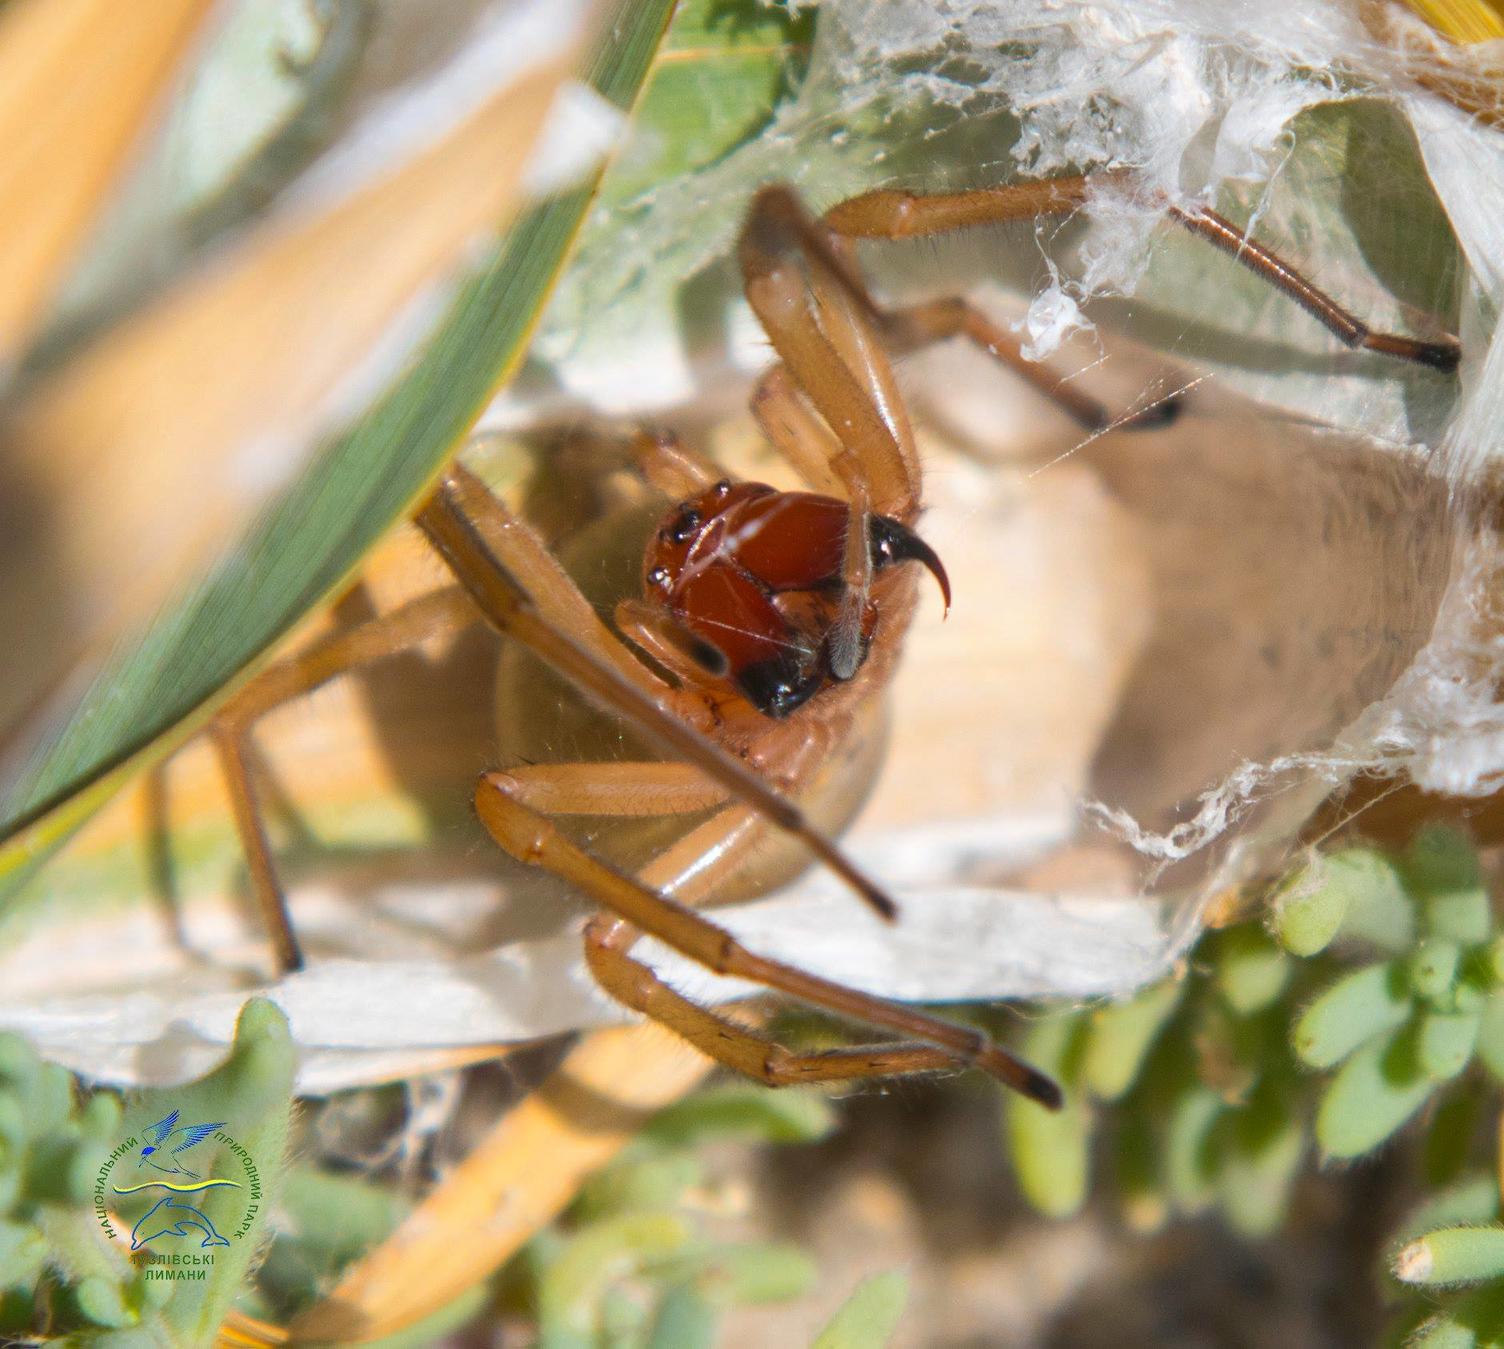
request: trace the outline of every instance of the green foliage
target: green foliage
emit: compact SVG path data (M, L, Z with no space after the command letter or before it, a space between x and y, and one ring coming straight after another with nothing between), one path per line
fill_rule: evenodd
M384 1240L405 1216L409 1206L392 1188L353 1175L328 1173L306 1165L291 1168L284 1180L278 1212L278 1230L256 1277L257 1288L267 1303L266 1311L274 1317L287 1317L312 1303L335 1279L343 1267Z
M275 1201L290 1109L294 1056L283 1015L269 1002L251 1001L242 1012L232 1053L222 1066L195 1084L145 1092L126 1103L107 1091L81 1099L64 1069L41 1062L18 1036L0 1036L0 1335L44 1336L80 1345L194 1346L209 1343L270 1230L264 1219ZM234 1184L185 1197L223 1231L225 1245L202 1246L196 1232L144 1240L134 1258L129 1251L134 1228L165 1193L161 1180L187 1181L152 1169L140 1160L150 1125L177 1109L183 1125L219 1121L217 1132L193 1145L190 1162L199 1176L233 1179ZM163 1279L177 1259L186 1259L187 1279Z
M1504 1239L1497 1178L1469 1171L1504 1065L1504 949L1474 848L1449 828L1430 828L1397 857L1355 846L1305 864L1275 889L1267 930L1255 923L1210 934L1194 955L1191 975L1166 981L1120 1004L1054 1016L1031 1029L1023 1047L1066 1084L1069 1105L1058 1117L1011 1098L1007 1103L1009 1148L1024 1195L1046 1214L1074 1213L1085 1200L1094 1154L1110 1155L1124 1217L1138 1229L1215 1207L1234 1228L1253 1237L1272 1233L1284 1219L1292 1186L1307 1155L1346 1162L1386 1145L1413 1119L1427 1121L1419 1149L1422 1175L1439 1190L1396 1236L1389 1256L1397 1285L1427 1289L1430 1300L1402 1316L1398 1336L1408 1345L1482 1345L1504 1337ZM1437 1311L1435 1289L1470 1288ZM1111 1135L1105 1148L1093 1146L1093 1127Z
M705 1144L725 1140L759 1143L809 1142L825 1136L835 1124L834 1111L823 1095L796 1091L773 1092L745 1083L711 1087L661 1112L618 1160L587 1182L562 1221L533 1240L507 1271L502 1300L536 1318L540 1347L554 1349L711 1349L721 1317L732 1307L797 1299L814 1288L818 1274L807 1254L786 1245L718 1240L708 1214L718 1206L701 1158ZM901 1277L880 1275L861 1285L816 1342L828 1349L850 1344L881 1346L896 1323L905 1294Z
M1084 1092L1073 1092L1060 1112L1052 1112L1018 1094L1008 1097L1005 1119L1008 1149L1025 1195L1040 1212L1052 1217L1067 1217L1077 1212L1086 1199L1089 1177L1090 1108ZM1030 1029L1022 1050L1043 1071L1066 1081L1079 1079L1084 1064L1085 1028L1074 1015L1046 1017Z
M906 1279L896 1271L872 1276L862 1282L815 1340L811 1349L863 1349L884 1344L897 1326L907 1295Z
M1192 1214L1216 1207L1239 1230L1260 1235L1276 1226L1307 1144L1297 1099L1298 1072L1288 1044L1283 1005L1298 964L1257 926L1250 926L1214 934L1202 946L1207 978L1170 979L1122 1003L1058 1016L1047 1021L1054 1045L1033 1032L1023 1048L1067 1085L1068 1105L1058 1116L1012 1098L1007 1102L1010 1154L1026 1197L1041 1211L1055 1216L1076 1211L1088 1195L1094 1125L1105 1124L1112 1135L1110 1148L1125 1218L1136 1228L1156 1227L1174 1213Z

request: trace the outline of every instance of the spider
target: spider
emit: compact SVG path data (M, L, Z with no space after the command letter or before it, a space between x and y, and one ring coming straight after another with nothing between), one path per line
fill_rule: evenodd
M543 763L484 773L473 805L488 833L513 859L554 872L600 907L583 931L587 964L602 988L627 1007L666 1026L721 1063L773 1085L907 1074L973 1065L1050 1109L1063 1102L1056 1083L977 1031L754 955L695 909L741 868L773 828L792 834L888 919L897 906L809 821L801 808L826 774L852 771L849 750L892 675L916 601L919 570L928 571L950 604L944 564L915 531L923 503L920 460L887 354L962 335L1031 381L1080 423L1094 430L1113 424L1104 408L1025 361L1016 340L958 297L885 310L870 296L855 262L854 239L909 237L1076 210L1094 181L1083 176L943 195L872 191L813 219L788 187L766 186L755 195L737 246L746 294L778 357L752 393L752 412L769 441L807 484L797 493L733 480L669 434L639 434L631 450L640 473L673 503L645 548L641 596L620 602L608 627L535 533L462 465L450 470L415 519L457 581L327 639L262 672L221 714L211 729L227 778L254 889L284 972L303 963L278 884L245 754L245 736L262 713L350 668L403 650L478 616L529 649L600 706L651 734L679 757L668 761ZM647 933L717 973L739 977L905 1039L801 1054L681 996L631 953ZM1344 343L1445 371L1458 363L1458 342L1376 333L1215 212L1169 207L1173 220L1231 254L1317 317ZM633 876L608 864L555 825L555 816L704 817ZM1172 402L1116 422L1131 429L1164 421L1176 412Z

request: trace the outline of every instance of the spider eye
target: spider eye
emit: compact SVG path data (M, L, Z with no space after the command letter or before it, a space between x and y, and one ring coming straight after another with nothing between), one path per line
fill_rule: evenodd
M684 509L668 527L666 533L668 540L676 544L681 544L691 539L700 528L702 523L701 512L691 507Z
M670 571L665 567L660 565L652 568L647 574L646 580L651 585L665 590L669 588L671 580Z
M723 498L731 491L732 485L730 479L721 479L713 487L713 494L718 498Z

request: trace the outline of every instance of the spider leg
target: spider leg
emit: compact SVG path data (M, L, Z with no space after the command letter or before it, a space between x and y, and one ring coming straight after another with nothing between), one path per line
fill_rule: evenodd
M1093 182L1131 183L1130 174L1116 170L1091 176L1072 176L955 193L927 195L891 190L872 191L836 205L820 221L828 229L845 238L903 239L945 233L974 226L1071 213L1085 202ZM1456 369L1461 347L1453 335L1430 341L1373 330L1274 253L1216 212L1206 208L1187 210L1170 204L1167 212L1178 224L1230 256L1305 309L1348 347L1372 351L1442 371Z
M917 1073L956 1067L954 1055L929 1045L892 1043L802 1054L790 1052L754 1030L684 998L628 953L641 933L623 919L602 915L586 924L584 938L587 963L599 985L621 1004L663 1025L722 1064L774 1086ZM536 764L486 776L486 785L528 809L548 814L663 815L700 811L724 802L728 794L691 766L674 762ZM643 885L674 894L681 903L695 903L742 866L767 833L766 823L747 807L735 805L721 811L659 854L642 872Z
M1100 403L1057 376L1047 366L1024 356L1021 341L961 297L948 297L886 312L882 314L892 343L897 351L906 352L960 335L1037 390L1086 431L1101 432L1111 429L1136 429L1166 424L1173 417L1174 402L1161 402L1127 415L1114 416Z
M241 732L274 708L311 691L347 671L411 649L431 638L477 621L479 616L461 587L450 584L420 596L388 612L322 638L301 651L266 668L245 685L219 713L216 721Z
M773 1083L933 1069L948 1064L979 1067L1010 1087L1053 1109L1062 1101L1055 1083L976 1031L855 990L748 951L728 933L683 904L609 866L567 838L552 821L526 804L501 775L486 775L478 785L475 801L478 816L497 843L518 861L545 868L575 886L623 921L597 919L587 937L587 958L607 992L669 1026L712 1057ZM910 1037L922 1043L843 1051L820 1066L821 1055L796 1056L682 998L625 953L640 932L649 934L715 973L745 979L848 1018ZM712 884L741 861L760 824L745 807L732 806L680 842L703 858L711 841L703 834L720 832L722 846L709 848L710 862L694 879L696 888ZM742 829L742 846L727 846L724 835ZM673 860L666 855L652 871L667 871Z
M612 635L609 641L639 670L635 678L624 678L585 633L548 622L540 606L497 557L496 533L513 519L477 478L462 467L455 467L415 519L494 628L518 640L600 705L633 721L794 837L845 881L883 917L896 915L895 903L833 843L809 823L797 806L770 785L743 760L733 756L707 737L702 729L715 713L712 706L694 692L667 689Z
M749 402L755 419L769 440L813 491L839 497L845 489L845 483L832 466L837 457L848 454L829 427L812 412L783 363L775 363L763 372Z
M1423 340L1403 335L1375 331L1272 252L1218 213L1205 207L1191 212L1172 206L1169 214L1185 228L1227 254L1305 309L1349 348L1368 350L1447 372L1456 370L1462 350L1456 336L1448 335L1438 340Z
M586 961L598 984L619 1003L664 1026L717 1062L771 1086L820 1083L871 1077L893 1077L957 1068L955 1055L930 1045L899 1042L802 1053L791 1051L753 1029L711 1011L676 992L644 964L630 957L623 948L624 938L634 931L619 919L596 918L585 926Z
M668 702L680 718L706 724L699 699L685 698L638 659L617 634L610 629L531 526L507 509L474 474L457 463L446 477L445 484L421 511L416 521L453 572L456 568L432 527L441 516L454 524L463 518L488 557L494 585L524 599L529 612L550 629L568 634L574 643L587 648L595 660L607 667L612 684L625 683L653 703ZM496 627L495 618L462 572L455 573L484 617ZM460 508L459 516L451 516L437 506L441 499ZM526 591L510 578L526 577ZM679 457L689 463L687 451Z
M697 637L665 611L638 599L624 599L617 604L614 617L618 630L640 649L684 683L693 685L703 680L707 674L718 676L724 672L726 658L720 651Z
M762 189L754 200L738 249L746 291L787 372L784 401L770 406L770 390L777 390L776 375L758 388L775 445L791 448L796 467L823 451L831 473L842 482L850 507L843 551L841 603L827 639L830 674L839 680L852 678L864 659L862 632L872 581L869 523L873 511L912 523L920 500L920 470L911 426L884 345L881 317L850 257L809 217L792 191L777 186ZM807 448L794 445L814 424L794 390L808 398L833 435L814 432Z
M550 814L582 814L620 817L653 816L694 813L723 804L730 794L724 786L711 780L698 767L680 762L617 761L522 765L484 775L495 788L531 809Z
M708 489L724 478L725 474L711 461L688 447L672 432L656 430L639 432L632 440L629 451L643 477L666 496L676 501L694 496Z
M1092 182L1129 181L1124 173L1104 173L1091 179L1079 174L952 193L923 194L891 189L874 190L839 203L822 215L820 223L839 237L896 240L946 233L983 225L1069 214L1085 203Z
M839 446L856 458L875 511L909 522L918 510L920 473L911 430L866 292L850 267L806 214L791 190L776 186L762 189L754 200L738 248L746 295L791 379L828 426ZM846 478L838 454L831 464L838 477ZM865 529L865 521L853 521L853 528Z
M303 956L294 932L263 821L263 814L248 754L248 741L256 721L272 709L315 688L349 670L401 652L478 618L472 605L459 586L448 586L417 598L390 612L329 636L258 674L221 710L209 730L229 792L235 824L247 862L254 897L274 951L278 972L283 975L304 967Z
M244 732L220 721L211 727L210 736L218 757L230 796L235 824L248 865L253 894L265 929L271 941L278 972L282 975L303 969L305 961L288 913L285 897L278 879L271 847L264 828L260 805L246 756Z

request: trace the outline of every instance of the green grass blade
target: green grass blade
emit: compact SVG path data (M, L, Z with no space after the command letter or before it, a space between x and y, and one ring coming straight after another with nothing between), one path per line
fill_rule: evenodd
M225 686L342 582L381 535L420 496L495 391L516 366L592 197L590 189L579 189L527 213L464 285L415 366L350 429L327 443L295 483L265 512L229 558L100 674L77 714L0 804L0 902L11 896L57 844L131 774L165 754L204 721L224 695ZM669 0L623 0L592 63L590 80L604 96L623 107L631 103L651 63L672 5Z

